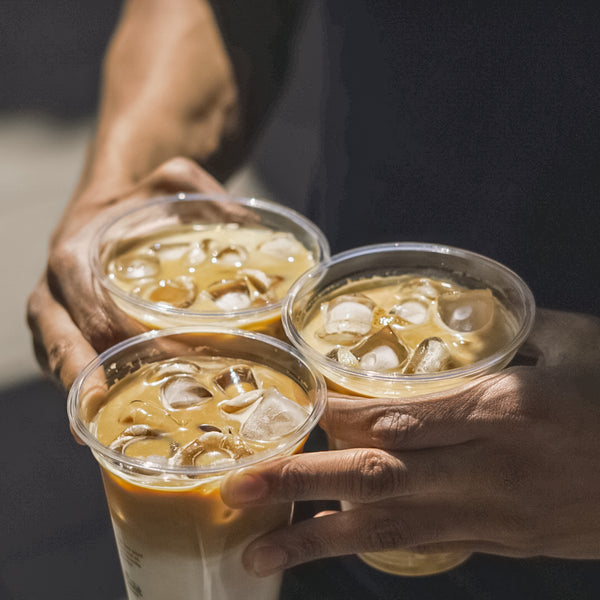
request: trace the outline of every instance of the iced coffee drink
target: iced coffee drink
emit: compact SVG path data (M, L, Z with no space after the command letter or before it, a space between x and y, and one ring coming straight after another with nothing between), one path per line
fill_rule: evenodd
M317 351L345 366L362 371L391 375L412 375L442 372L470 365L498 351L515 336L515 321L489 288L470 289L448 280L414 273L397 276L378 276L362 278L347 284L321 297L302 332L303 338Z
M241 563L241 552L254 537L290 522L291 504L235 510L223 504L218 489L225 474L271 457L298 452L324 407L324 383L312 373L290 347L260 335L229 330L199 333L182 330L167 330L133 338L122 348L102 356L81 375L70 395L70 415L75 430L91 447L99 462L129 598L150 600L239 599L260 600L279 597L280 576L259 579L246 574Z
M507 268L485 257L459 249L427 244L399 244L363 247L343 253L306 273L293 285L286 299L283 314L285 330L291 340L325 375L330 389L357 395L396 398L415 396L457 387L479 376L499 370L509 362L529 332L533 322L534 304L531 292L520 278ZM467 553L418 553L405 550L361 554L368 564L386 572L402 575L425 575L447 570L469 558ZM329 440L333 447L341 447L340 440Z
M264 201L182 195L174 198L159 199L124 215L101 231L94 246L96 252L92 260L98 277L119 307L141 322L157 328L175 325L218 323L276 334L280 328L280 313L281 301L292 283L304 272L328 255L328 247L324 237L314 225L295 212L278 205Z

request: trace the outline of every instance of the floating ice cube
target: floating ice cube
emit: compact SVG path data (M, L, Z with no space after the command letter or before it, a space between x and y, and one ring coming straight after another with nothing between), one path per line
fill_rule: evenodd
M359 359L361 368L367 370L382 372L398 370L404 363L408 355L408 351L404 345L398 338L390 327L386 326L361 342L359 345L352 349L352 353Z
M193 304L197 296L197 290L195 284L187 278L183 277L178 277L173 279L162 279L155 283L148 284L140 289L138 294L150 301L160 304L164 304L178 308L186 308Z
M440 372L449 368L451 364L451 353L444 341L438 337L429 337L420 342L404 369L404 374L416 374Z
M151 385L163 383L168 378L178 375L198 376L203 372L198 364L182 359L168 359L148 366L144 374L145 381Z
M319 337L331 343L343 344L347 345L354 343L372 330L375 303L369 298L361 294L352 294L350 295L342 295L321 306L324 324L322 330L318 332Z
M157 437L161 434L148 425L144 424L136 424L126 428L110 445L111 449L121 452L124 452L126 447L134 441L156 437Z
M132 401L124 407L118 418L120 423L127 425L143 425L158 429L164 430L170 427L176 428L179 424L171 418L168 412L161 405L141 399L137 399Z
M239 271L239 275L244 276L259 294L263 294L283 280L283 277L279 275L272 275L270 276L258 269L244 269Z
M160 271L160 262L157 256L151 251L131 253L120 257L111 263L108 270L118 278L125 281L131 281L157 277Z
M438 296L438 290L435 284L431 279L424 277L410 279L410 280L401 285L397 293L397 297L401 299L406 298L420 296L425 299L432 300L436 299Z
M244 261L248 258L248 252L245 247L238 245L230 245L218 251L214 257L217 262L227 265L230 265L240 267Z
M414 299L408 299L396 304L393 308L391 312L396 317L395 322L403 326L418 325L425 323L428 319L429 313L429 306L424 302Z
M359 368L359 361L357 357L347 348L340 346L338 346L333 349L326 355L327 357L337 361L346 366L354 368Z
M157 242L151 248L161 261L176 261L181 259L190 249L190 244L186 242Z
M210 285L207 290L211 298L220 310L226 312L248 308L252 302L250 290L246 279L222 281Z
M163 406L168 410L175 410L193 408L203 405L212 399L212 392L192 377L183 375L185 376L175 376L168 379L160 388L160 399Z
M494 313L494 302L492 293L488 288L461 292L450 292L440 295L438 302L438 312L443 322L453 330L461 332L469 332L481 329L492 320Z
M284 232L277 232L258 246L259 251L267 254L272 255L284 260L288 257L296 256L302 253L305 249L303 245L290 233Z
M263 397L263 390L255 389L240 394L232 398L225 399L219 403L220 409L229 414L236 413L243 411Z
M307 411L295 402L282 394L273 387L265 390L262 398L242 425L240 433L243 437L249 440L264 442L276 440L287 435L304 423L308 415Z
M241 364L229 367L217 374L213 381L228 397L233 398L243 393L258 389L258 385L252 369L246 365Z
M198 438L179 448L170 460L171 464L180 466L203 465L213 465L225 462L231 462L252 454L252 452L239 437L232 434L226 434L219 431L212 431L201 434Z
M207 258L207 253L200 243L194 243L189 246L187 252L185 252L181 259L183 263L186 267L195 267L200 264L204 262Z

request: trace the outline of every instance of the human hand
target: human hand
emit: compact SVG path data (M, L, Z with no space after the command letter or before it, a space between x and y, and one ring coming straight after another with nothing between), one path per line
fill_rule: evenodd
M304 454L283 458L226 480L221 489L224 501L234 507L294 500L343 499L353 504L352 510L325 513L258 538L246 550L243 558L246 568L260 576L320 557L398 548L438 552L483 552L519 557L543 555L567 558L600 558L600 483L597 474L600 464L600 404L597 400L600 383L600 322L592 317L540 310L537 329L531 339L531 348L545 348L542 367L515 367L455 390L410 400L368 399L331 394L322 424L328 435L350 449ZM575 325L573 339L568 331L556 332L554 325ZM566 349L550 351L549 338Z
M52 238L46 271L28 301L28 321L32 334L36 357L43 370L52 375L68 389L81 369L99 352L132 335L143 332L145 328L117 308L101 291L92 274L89 262L89 247L95 232L109 219L144 202L154 196L184 192L223 193L221 185L192 161L182 158L168 160L137 185L119 194L104 198L95 186L93 197L86 196L85 191L68 206Z

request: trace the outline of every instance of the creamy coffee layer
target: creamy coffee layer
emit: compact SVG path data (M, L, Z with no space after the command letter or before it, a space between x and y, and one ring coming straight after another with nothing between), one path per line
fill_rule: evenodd
M281 300L294 280L315 263L315 257L290 233L259 227L252 227L229 223L204 225L180 225L162 230L144 237L139 237L117 244L111 255L107 257L104 269L113 282L124 291L147 301L193 312L227 312L268 306Z
M93 424L93 431L100 442L128 456L139 458L150 458L154 462L174 466L212 466L233 464L238 460L276 446L286 436L306 421L309 409L309 400L299 385L289 377L264 365L236 359L216 357L183 357L145 365L112 387Z
M515 322L490 289L469 289L449 280L415 274L385 277L378 276L350 282L330 291L325 291L315 303L302 334L305 340L319 352L351 368L385 374L400 375L422 374L443 371L471 364L496 352L515 336Z

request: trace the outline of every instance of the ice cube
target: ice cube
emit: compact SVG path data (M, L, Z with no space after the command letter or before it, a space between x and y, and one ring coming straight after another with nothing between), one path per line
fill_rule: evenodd
M129 253L118 258L109 265L109 272L113 274L118 278L125 281L131 281L157 277L160 271L160 262L157 256L152 251L148 250L143 252Z
M168 378L177 375L199 376L203 371L198 364L181 359L168 359L148 366L144 376L145 381L151 385L160 384L164 382Z
M214 258L217 262L228 265L240 267L244 261L248 258L248 252L242 245L230 245L217 252Z
M146 424L136 424L126 428L110 445L111 449L121 452L124 452L126 447L134 441L150 438L158 437L161 433Z
M438 337L431 337L425 339L419 343L410 359L406 365L403 372L406 374L418 374L439 372L450 368L451 364L451 353L444 341Z
M189 246L187 251L182 257L182 261L185 267L195 267L205 261L208 255L206 249L199 243L194 243Z
M231 414L243 411L261 398L263 394L263 390L255 389L240 394L232 398L225 399L219 403L219 407L225 412Z
M425 323L427 321L429 313L429 307L426 303L416 299L407 299L397 304L392 308L391 313L396 317L395 322L396 323L403 326L418 325Z
M330 351L326 356L346 366L354 368L359 368L359 361L357 357L347 348L341 346L337 346Z
M287 435L304 423L308 415L307 411L295 402L282 394L274 388L265 389L261 400L257 404L243 424L239 433L246 439L254 441L267 442L279 439Z
M211 391L192 377L183 375L185 376L174 376L168 379L160 388L160 399L163 406L168 410L175 410L193 408L203 405L212 399L213 395Z
M322 330L317 335L328 342L348 345L354 343L370 332L372 328L375 303L369 298L361 294L340 295L331 301L322 305L323 317L324 324Z
M181 466L187 465L206 466L213 465L225 462L231 462L252 454L252 452L239 437L232 434L228 434L218 431L211 431L202 434L197 438L179 449L170 460L171 464Z
M252 302L250 290L246 279L240 279L236 280L229 280L217 282L210 285L207 290L211 298L220 310L226 312L248 308Z
M217 374L214 379L215 385L219 387L228 397L233 398L243 393L258 389L258 385L252 369L246 365L241 364L229 367Z
M190 249L190 244L181 242L157 242L152 246L152 250L154 251L161 261L176 261L181 259Z
M196 299L197 295L197 290L195 284L187 278L183 277L178 277L173 279L162 279L157 282L143 286L137 293L144 298L152 302L163 304L178 308L186 308L192 305Z
M169 430L178 426L178 424L161 405L141 399L137 399L130 402L122 411L118 418L121 423L128 425L142 425L151 427L156 429Z
M386 326L381 329L361 342L359 345L352 349L352 353L357 357L360 362L360 367L365 370L384 372L395 371L402 367L408 355L408 351L404 345L389 326Z
M284 232L278 232L273 234L270 238L261 243L258 247L258 251L281 258L281 260L301 254L305 249L303 245L290 233Z
M494 301L492 292L488 289L479 289L460 292L448 292L441 295L438 300L438 312L443 322L453 330L461 332L470 332L478 330L484 327L492 320L494 313Z
M258 269L244 269L239 271L239 275L244 276L259 294L263 294L276 285L284 279L281 275L269 275Z
M411 297L421 296L424 299L433 300L438 297L438 290L434 282L430 279L426 277L421 277L417 278L414 278L402 284L396 295L400 299Z

